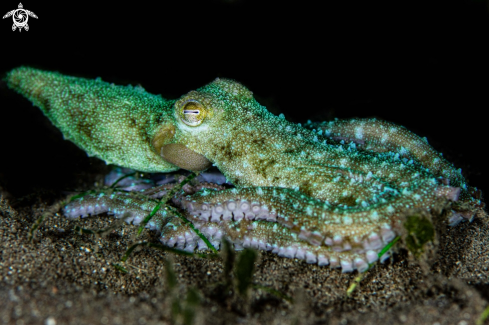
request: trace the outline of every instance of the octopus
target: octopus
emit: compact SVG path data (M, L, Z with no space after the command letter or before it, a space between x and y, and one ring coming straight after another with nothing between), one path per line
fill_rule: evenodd
M479 190L468 185L461 172L430 146L427 141L399 125L374 119L335 120L330 122L295 124L271 113L256 101L251 91L234 80L218 79L175 100L170 100L148 93L140 86L120 86L101 81L74 77L20 66L6 76L8 87L24 96L40 109L62 133L65 139L72 141L90 156L95 156L110 164L147 173L171 173L181 169L206 175L205 170L218 169L229 185L202 180L185 185L171 201L214 246L219 247L222 239L226 238L238 249L249 247L272 252L284 257L301 259L309 263L341 268L342 272L363 271L379 259L379 251L405 232L404 225L407 216L422 212L435 214L442 207L447 224L454 225L463 220L472 220L476 211L484 207ZM63 213L69 218L84 217L108 212L133 224L139 224L158 204L156 199L169 192L175 184L159 184L139 191L102 191L82 197L68 204ZM187 224L164 209L159 209L146 226L161 231L161 242L165 245L191 251L208 248L205 243Z

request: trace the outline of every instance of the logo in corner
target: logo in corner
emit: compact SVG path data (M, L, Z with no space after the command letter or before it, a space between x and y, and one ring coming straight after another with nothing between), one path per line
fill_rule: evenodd
M14 31L18 28L20 33L23 27L27 32L29 29L29 27L27 23L28 21L28 17L30 16L37 19L38 17L31 11L23 9L23 7L22 3L19 3L18 8L9 12L3 16L3 19L12 16L14 24L12 26L12 31Z

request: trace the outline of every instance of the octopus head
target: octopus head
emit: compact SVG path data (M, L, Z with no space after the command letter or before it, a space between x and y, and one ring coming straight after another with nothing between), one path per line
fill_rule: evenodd
M176 101L173 107L173 118L174 122L171 127L174 134L171 143L166 143L159 147L163 159L181 168L196 171L207 169L213 163L219 163L216 153L230 150L229 142L238 133L242 131L247 121L256 120L255 114L261 110L267 111L254 100L252 92L238 82L227 79L217 79L211 83L195 91L191 91Z
M178 128L188 134L199 134L213 128L221 127L230 120L233 116L238 115L240 111L247 110L255 103L252 92L238 82L231 80L218 78L211 83L201 88L196 91L192 91L185 95L176 102L174 106L174 113Z

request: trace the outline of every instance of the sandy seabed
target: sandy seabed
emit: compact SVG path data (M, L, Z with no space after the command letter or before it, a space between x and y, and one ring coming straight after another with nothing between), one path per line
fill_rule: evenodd
M21 198L15 198L5 189L1 189L0 215L1 254L0 263L0 324L163 324L186 323L184 316L194 312L193 324L460 324L475 324L488 304L489 294L489 222L486 214L470 222L466 222L438 231L437 243L423 261L414 260L400 243L398 252L384 264L378 264L368 272L353 294L348 297L346 291L357 276L357 272L346 274L337 269L308 264L300 260L283 258L267 252L259 252L253 276L253 283L281 292L276 294L262 289L250 288L247 299L238 295L234 286L224 289L225 276L223 260L181 256L146 247L135 251L124 265L129 273L121 273L112 263L118 263L133 240L137 227L128 225L121 226L102 237L78 233L74 229L75 225L92 229L99 229L109 226L114 219L105 215L74 221L68 220L58 213L46 219L37 232L33 242L28 241L29 231L39 216L65 197L41 190ZM166 276L165 260L171 260L176 277L176 286L171 289ZM157 243L158 235L146 230L139 239ZM187 298L192 290L198 294L199 302L190 304ZM177 303L183 309L179 312L171 308Z

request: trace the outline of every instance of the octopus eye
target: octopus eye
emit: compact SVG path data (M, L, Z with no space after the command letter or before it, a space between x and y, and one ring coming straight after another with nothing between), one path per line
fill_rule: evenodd
M204 120L206 116L206 111L204 107L198 102L194 101L187 101L183 106L180 111L180 116L182 121L186 124L190 126L197 126L201 124Z

